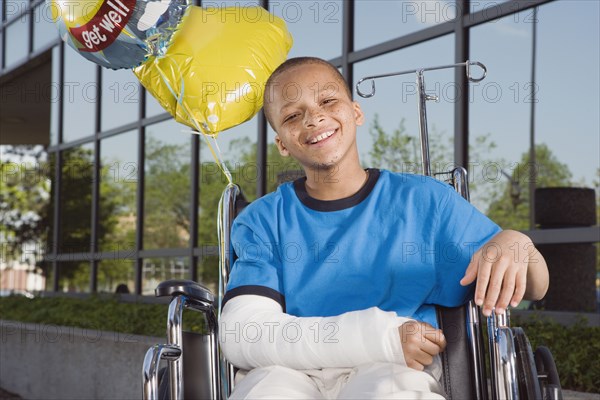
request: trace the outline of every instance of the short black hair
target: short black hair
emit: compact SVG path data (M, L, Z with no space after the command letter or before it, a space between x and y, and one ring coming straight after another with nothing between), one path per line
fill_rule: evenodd
M265 84L264 95L263 97L264 101L264 114L273 128L273 126L266 110L266 104L271 100L270 92L272 89L273 83L279 75L294 67L307 64L319 64L327 67L332 71L350 99L352 99L352 92L348 84L343 76L340 72L334 65L323 59L316 57L295 57L287 60L277 67L270 76Z

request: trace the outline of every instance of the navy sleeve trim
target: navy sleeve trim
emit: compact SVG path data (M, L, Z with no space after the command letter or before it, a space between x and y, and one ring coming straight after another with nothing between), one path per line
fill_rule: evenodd
M222 303L222 307L228 301L235 297L242 295L257 295L266 297L271 299L275 301L280 304L284 312L286 312L285 300L285 296L281 293L271 288L265 286L253 285L243 285L245 286L240 286L227 291L224 297Z

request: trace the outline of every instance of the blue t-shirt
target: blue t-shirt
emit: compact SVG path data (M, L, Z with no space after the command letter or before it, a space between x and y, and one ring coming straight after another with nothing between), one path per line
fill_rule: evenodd
M459 283L474 252L500 231L499 227L454 191L451 186L425 176L393 173L386 170L369 169L369 179L358 193L348 198L331 201L312 199L306 192L303 179L281 185L278 190L251 203L236 219L233 225L231 241L237 258L232 268L224 302L237 295L252 294L267 296L279 302L286 313L300 317L331 316L375 306L386 311L394 311L400 316L415 318L437 326L434 305L455 306L465 303L472 295L473 285L464 288Z

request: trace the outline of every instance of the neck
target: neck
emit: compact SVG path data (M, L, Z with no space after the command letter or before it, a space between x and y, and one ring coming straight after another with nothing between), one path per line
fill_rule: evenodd
M356 162L351 166L347 166L334 165L330 167L321 167L306 169L307 177L305 186L308 194L312 197L319 200L336 200L352 196L362 188L366 181L368 176L367 172Z

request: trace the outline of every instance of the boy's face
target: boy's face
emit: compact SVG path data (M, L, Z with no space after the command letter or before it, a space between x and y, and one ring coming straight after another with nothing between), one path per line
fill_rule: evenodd
M332 168L353 156L358 163L358 152L356 146L356 127L363 124L364 116L358 103L352 101L338 76L325 65L315 63L296 66L280 74L272 84L266 106L270 121L277 134L275 140L281 155L294 157L304 168Z

